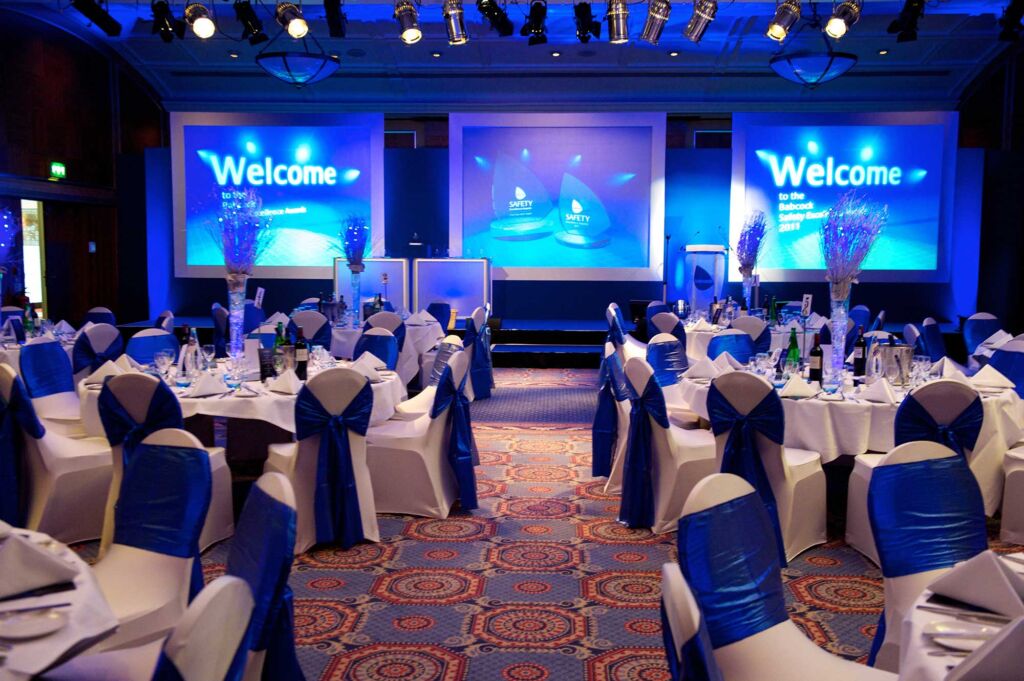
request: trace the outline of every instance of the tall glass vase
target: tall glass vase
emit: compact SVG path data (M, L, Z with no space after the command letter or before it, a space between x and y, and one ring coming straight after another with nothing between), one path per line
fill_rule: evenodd
M753 309L752 300L753 278L752 274L743 273L742 284L742 292L748 314Z
M228 351L230 356L239 355L243 352L244 344L244 313L248 275L241 273L231 273L226 276L228 291L229 313L228 327L229 333Z
M830 362L831 374L829 383L842 388L842 377L846 356L845 342L846 342L851 282L830 282L831 315L830 320L830 328L832 339Z
M361 274L362 270L357 270L353 268L351 271L351 284L353 300L353 328L358 329L362 327L362 313L363 315L361 296Z

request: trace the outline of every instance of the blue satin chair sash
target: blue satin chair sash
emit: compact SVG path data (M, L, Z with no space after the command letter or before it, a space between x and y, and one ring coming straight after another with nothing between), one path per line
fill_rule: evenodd
M1002 325L999 319L969 319L965 321L963 331L966 348L969 354L973 353L979 345L994 334L1002 329Z
M686 336L685 327L682 321L677 321L670 333L680 341L684 355L686 351Z
M771 541L772 529L768 514L757 494L747 494L681 518L678 525L679 561L685 578L702 612L712 646L716 649L747 638L782 622L788 621L777 551Z
M714 656L706 624L702 616L697 633L677 649L664 604L662 602L661 611L662 635L672 681L724 681Z
M473 320L470 316L466 321L466 330L463 341L465 348L473 347L470 369L469 373L475 399L485 399L490 397L493 383L493 377L490 359L489 334L484 330L477 329Z
M654 376L659 386L664 387L677 384L680 376L688 367L688 361L681 343L675 342L648 343L646 357L647 361L654 370Z
M772 336L770 326L766 326L758 336L756 339L753 339L753 350L754 354L761 353L769 353L771 350L771 344Z
M26 341L25 329L21 318L17 316L10 316L4 323L4 324L14 336L17 342L22 343Z
M450 304L444 303L430 303L425 310L438 321L444 331L448 330L451 313L451 308Z
M24 313L21 307L13 310L0 310L0 324L5 323L8 319L13 318L20 318Z
M741 363L746 364L754 353L754 343L752 338L743 332L739 334L715 335L708 344L707 357L713 360L724 352L729 352L732 357Z
M300 392L295 405L296 436L299 441L315 435L320 435L314 507L317 543L338 542L345 550L364 539L358 496L349 442L349 430L365 437L373 404L372 390L368 380L341 414L333 415L327 412L311 390L305 386Z
M162 351L168 351L173 353L176 359L181 349L177 340L172 334L162 334L149 336L134 336L127 342L126 353L139 364L153 364L156 353Z
M272 333L265 333L251 332L245 337L248 339L255 339L259 340L261 349L273 349L276 341L276 334Z
M999 349L994 352L989 364L1009 379L1015 384L1015 389L1019 396L1024 397L1024 352L1017 352L1003 349Z
M400 323L397 328L392 331L392 335L396 338L398 345L398 350L399 354L403 350L406 336L406 329L404 323ZM373 327L368 320L364 325L363 330L365 331L373 328Z
M653 317L657 314L663 312L672 312L671 308L666 303L659 301L653 301L646 307L646 320L648 337L653 337L657 332L653 323Z
M941 330L938 324L923 324L921 327L921 340L926 352L933 362L937 362L947 355L944 338Z
M77 373L84 370L94 371L107 361L114 361L124 353L124 342L119 333L107 348L99 351L95 350L88 335L83 330L75 341L72 352L73 373Z
M478 508L475 473L473 463L476 446L472 431L469 401L463 391L468 376L463 376L462 385L456 388L453 374L450 366L445 366L436 390L430 418L437 419L447 408L448 412L447 420L450 431L448 441L447 459L452 470L457 484L461 510L471 510Z
M116 326L116 320L114 314L111 312L90 312L92 311L86 313L85 322L91 322L94 324L104 323Z
M880 312L874 319L868 331L877 331L882 329L884 322L883 313Z
M127 411L110 389L109 385L105 384L100 393L97 403L99 415L107 439L112 446L122 445L122 460L126 466L134 456L134 452L148 435L165 428L183 428L183 418L179 402L173 392L163 381L159 381L148 406L145 420L138 424Z
M31 401L20 379L14 379L10 397L6 403L0 397L0 520L17 527L24 527L26 518L27 499L22 498L22 492L28 487L22 477L27 468L23 460L24 444L24 434L39 440L44 436L45 430L37 416Z
M254 651L266 650L262 679L266 681L287 680L300 680L304 678L296 658L293 619L293 596L288 581L292 565L296 530L296 510L273 498L255 485L250 492L238 522L227 561L227 574L244 579L249 585L254 601L254 608L245 640L247 649Z
M153 328L156 328L164 330L165 325L170 318L166 315L160 315L154 320Z
M311 330L303 329L304 333L310 345L319 345L330 351L332 340L332 329L331 324L325 321L319 328Z
M754 487L764 506L771 523L778 551L778 561L784 567L787 563L775 497L757 445L756 434L760 434L773 442L782 445L784 440L784 412L780 399L773 389L746 415L740 414L713 383L708 392L707 407L713 432L717 436L728 432L721 463L721 472L734 474L743 478Z
M610 475L613 455L619 437L618 428L618 412L617 403L629 398L622 367L618 355L613 353L602 359L599 375L599 388L597 409L592 427L592 475L596 477L606 477Z
M170 660L162 650L150 681L186 681L171 659ZM225 677L224 681L237 681L241 675L229 676Z
M619 521L631 528L651 528L654 522L653 439L652 417L661 428L670 428L664 397L653 375L648 381L641 395L631 397L630 425L623 471L623 486L619 517Z
M984 414L983 406L980 396L973 401L948 425L939 425L911 393L904 399L897 411L895 418L895 444L899 445L909 442L922 440L936 442L949 447L965 458L967 450L973 450L977 442L983 424Z
M396 339L392 336L380 336L363 334L357 339L353 352L353 359L357 359L365 352L369 352L385 363L388 369L392 371L396 369L399 353Z
M227 357L228 311L216 303L211 312L211 316L213 323L213 335L215 350L215 357L220 358Z
M462 347L452 343L446 343L442 342L438 346L429 381L427 386L436 386L440 380L443 372L446 367L451 356L457 352L462 351Z
M135 454L126 464L115 512L114 543L182 558L193 558L190 600L204 586L198 542L211 499L211 470L207 452L197 448L142 444L135 448Z
M253 301L246 301L244 306L243 315L243 333L249 333L262 325L265 320L265 313L261 308L257 308Z
M58 341L27 344L21 348L19 359L22 376L29 393L34 399L64 392L75 392L72 367L66 351Z
M850 310L848 314L849 319L854 320L854 331L857 331L858 327L862 327L867 331L870 317L870 312L866 307L860 306L856 306Z

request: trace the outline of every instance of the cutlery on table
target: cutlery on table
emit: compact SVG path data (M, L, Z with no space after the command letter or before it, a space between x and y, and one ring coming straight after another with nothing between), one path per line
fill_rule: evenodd
M8 615L29 612L47 610L71 606L70 602L61 603L31 606L12 609L0 610L0 618Z

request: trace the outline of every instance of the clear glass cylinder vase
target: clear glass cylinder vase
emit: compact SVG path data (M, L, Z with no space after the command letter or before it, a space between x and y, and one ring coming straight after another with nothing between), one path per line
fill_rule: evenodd
M753 275L744 275L742 279L742 292L748 314L753 308L752 296L753 284Z
M234 356L242 354L244 347L244 314L247 282L248 276L244 274L228 274L227 279L229 311L228 328L229 333L228 348L229 355Z
M351 271L351 284L353 300L352 304L353 308L352 314L353 322L353 328L362 328L362 319L361 284L361 271Z
M845 346L847 333L850 291L850 285L838 285L830 282L830 299L831 305L830 318L831 344L830 365L831 372L829 382L834 385L841 387L846 357L846 350Z

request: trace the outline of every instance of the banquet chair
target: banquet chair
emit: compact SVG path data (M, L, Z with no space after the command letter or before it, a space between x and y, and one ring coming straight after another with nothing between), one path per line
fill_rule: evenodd
M218 578L205 587L187 608L166 639L152 641L143 645L76 657L41 676L46 681L240 681L242 669L239 657L255 604L249 588L243 579L226 575Z
M998 481L1002 460L992 456L976 461L973 452L982 425L983 409L978 393L969 385L953 379L940 379L920 386L911 392L897 410L894 427L895 433L894 441L897 446L919 440L932 440L951 447L965 458L977 478ZM868 497L873 473L885 458L884 454L868 454L856 456L848 484L846 531L846 543L878 565L879 557L869 522ZM986 500L986 511L993 514L1000 500Z
M886 316L886 310L881 310L876 316L869 328L864 329L868 332L882 331L884 328Z
M451 354L464 349L462 339L454 335L448 335L438 343L436 348L421 355L419 380L421 388L421 393L429 390L437 381Z
M247 339L259 339L261 349L270 349L274 348L277 336L277 329L276 324L262 324L245 335Z
M5 324L10 318L21 318L25 311L22 307L11 305L5 305L0 308L0 324Z
M227 357L228 327L229 311L218 303L213 303L211 310L211 317L213 324L213 335L215 350L215 358L221 358Z
M642 358L646 357L646 344L636 339L625 330L625 324L621 310L617 304L612 302L606 310L606 316L609 326L608 339L614 344L623 364L632 357Z
M755 353L754 341L747 333L737 328L727 328L715 334L708 344L707 351L708 358L713 360L723 353L727 352L735 359L742 364L747 364L749 360Z
M434 301L428 304L426 308L427 313L437 320L441 326L443 331L447 331L452 328L451 307L448 303Z
M157 377L140 373L127 373L111 377L102 388L97 403L100 419L111 450L113 467L108 493L99 553L102 558L113 539L115 507L122 490L122 478L124 466L133 459L140 443L158 431L172 436L170 442L158 437L156 444L193 447L204 451L208 454L212 483L210 508L199 538L200 548L204 549L232 535L234 530L231 474L223 447L204 447L195 436L182 430L183 418L179 402L169 387Z
M414 420L393 419L367 430L367 461L373 488L374 499L378 512L420 516L442 519L447 518L454 503L458 501L463 512L477 508L473 458L474 444L468 402L464 393L469 367L467 352L456 352L450 359L437 386L431 410Z
M686 496L699 480L715 471L715 449L713 436L706 430L687 430L671 425L667 416L664 396L651 367L644 359L632 358L625 363L624 371L631 393L630 427L622 474L622 500L618 519L632 528L648 528L656 534L672 531L681 513Z
M937 362L947 355L944 338L940 327L937 321L933 317L928 317L923 322L921 328L921 339L925 352L930 358L932 362Z
M1015 384L1015 389L1019 396L1024 397L1024 338L1016 339L1009 341L995 351L988 364L1004 375Z
M156 353L162 351L169 351L177 358L181 348L178 341L173 334L161 329L152 328L141 330L128 340L125 352L128 356L140 364L153 364Z
M671 312L671 307L666 303L662 301L652 301L647 304L645 315L645 332L648 339L657 333L654 329L653 321L653 317L657 314L665 312Z
M165 310L155 319L153 327L159 329L161 329L170 333L173 333L175 326L175 320L173 312L170 310Z
M321 302L319 297L309 297L302 300L299 304L300 306L307 305L317 305Z
M228 575L242 578L248 584L255 603L246 638L247 652L243 679L247 681L286 679L302 680L303 676L296 659L294 632L294 599L288 580L293 562L297 517L295 492L287 477L279 473L264 473L252 487L239 518L238 532L232 541L227 560L226 571Z
M674 425L687 429L697 428L699 424L699 417L683 399L679 381L688 366L688 362L683 345L672 335L664 333L653 336L647 346L646 359L654 371L655 378L661 388L665 398L669 421Z
M212 482L209 457L189 433L175 429L163 429L150 434L136 448L124 466L122 483L114 514L111 545L92 570L96 581L119 623L117 632L94 647L97 652L141 645L165 637L183 615L190 600L201 591L203 578L199 557L199 537L209 508Z
M664 572L678 574L662 586L668 612L689 611L689 627L681 627L684 636L694 626L697 610L685 602L687 586L702 616L706 636L691 645L690 658L713 660L719 669L721 681L896 681L895 675L840 658L812 642L788 616L772 524L756 490L740 477L715 473L698 483L686 501L679 524L678 541L679 565L667 564ZM674 638L676 629L668 619Z
M780 551L780 562L784 564L807 549L826 542L826 483L819 453L790 447L784 447L785 417L782 403L773 387L760 376L738 371L722 375L713 380L707 399L707 406L716 445L716 470L741 476L756 488L771 518Z
M4 470L14 471L14 477L3 476L0 480L12 486L0 488L0 518L9 524L43 532L62 542L69 543L94 539L100 536L103 527L104 505L112 474L110 447L104 438L85 438L74 440L46 430L37 417L34 408L21 380L10 365L0 364L0 394L3 404L0 408L12 418L0 419L0 458Z
M371 315L364 324L364 331L368 331L374 328L386 329L392 333L396 339L398 348L397 364L394 368L404 384L408 384L419 372L420 358L412 343L406 343L407 330L403 321L399 315L393 312L384 311Z
M76 384L108 361L116 361L124 352L124 342L119 330L115 326L100 322L80 331L76 337L72 351L72 361L75 380Z
M317 544L336 543L346 549L363 539L377 543L380 539L370 473L367 464L366 434L373 402L372 389L367 379L353 369L335 368L313 375L301 390L296 401L296 442L270 445L264 471L284 473L293 486L296 500L297 524L294 552L297 556ZM326 462L320 465L321 456Z
M332 338L332 328L328 321L326 316L315 310L300 310L293 315L292 321L296 328L302 328L304 336L310 345L319 345L330 350Z
M867 663L891 671L898 671L902 621L923 590L935 579L957 563L968 559L988 549L984 508L979 487L960 455L945 445L928 441L913 441L898 446L882 458L872 475L868 495L868 509L872 532L877 545L884 582L884 608Z
M629 433L631 408L630 391L625 379L624 369L612 343L606 341L599 377L598 405L592 429L592 472L595 477L606 475L608 479L604 488L605 494L620 494L622 489L622 476Z
M84 322L91 322L95 324L99 324L103 323L115 326L117 325L115 316L109 308L105 307L92 307L86 313Z
M76 391L71 362L66 351L61 343L52 338L40 337L31 340L21 348L19 355L20 373L38 415L48 430L72 438L84 437L86 433L82 420L81 405Z
M407 419L417 418L431 410L436 392L436 387L440 380L444 370L454 355L463 351L462 340L457 336L449 335L439 345L436 351L432 353L433 361L425 375L422 368L420 376L422 389L417 395L400 403L396 407L396 417Z
M490 332L487 326L486 313L483 307L477 307L466 320L466 331L463 338L463 344L470 360L469 377L466 386L466 393L470 401L489 398L494 387L490 348Z
M248 333L262 324L265 320L265 311L261 308L257 308L254 300L246 299L243 311L243 333Z
M737 329L749 335L753 342L754 353L768 353L771 349L771 331L767 324L764 320L751 316L742 316L733 320L730 326L734 329Z
M356 341L353 352L353 359L358 360L365 352L369 352L382 361L388 370L395 371L399 360L399 353L397 340L389 330L383 328L375 327L364 331Z
M671 681L688 681L695 679L702 681L724 681L711 647L710 638L699 607L683 575L678 563L666 563L662 565L661 600L662 637L668 663Z
M963 326L963 334L968 356L973 355L980 345L991 336L1002 329L1001 321L994 315L986 312L977 312L966 319Z
M861 328L867 331L869 327L869 323L871 319L870 311L868 307L864 305L858 305L851 308L848 313L849 319L853 321L855 329Z
M686 335L684 325L675 313L671 312L662 312L655 315L652 319L653 326L656 333L668 333L676 337L683 345L684 353L686 349Z
M909 323L904 326L903 335L904 343L914 349L914 354L925 354L920 329L914 324Z

